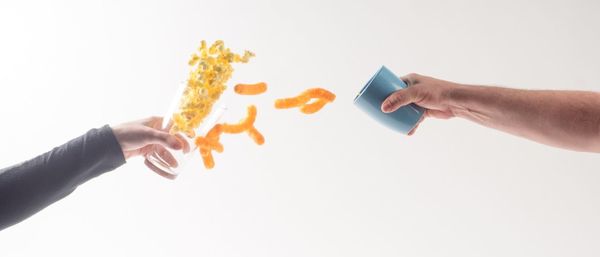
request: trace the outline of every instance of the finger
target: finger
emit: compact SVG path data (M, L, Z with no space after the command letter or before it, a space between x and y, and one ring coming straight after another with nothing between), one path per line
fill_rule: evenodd
M153 164L147 159L146 158L144 164L150 169L159 175L165 178L173 180L174 179L178 176L174 174L168 173L157 167Z
M163 117L159 116L152 116L143 120L142 124L144 124L144 125L154 129L162 129Z
M183 153L188 153L192 150L191 149L189 142L179 133L175 135L178 140L182 143L182 147Z
M155 147L154 149L155 151L158 155L160 159L164 162L170 167L174 168L178 167L178 163L175 157L165 148L159 145L154 145Z
M427 113L424 114L426 115L422 115L414 128L406 135L411 136L416 132L416 131L419 126L423 121L427 115Z
M177 136L169 134L169 133L158 130L153 129L149 129L147 133L146 138L148 144L159 144L165 147L167 147L175 150L179 150L183 148L183 144L177 137Z
M416 131L420 124L418 124L406 135L411 136L416 132Z
M393 93L384 100L381 106L381 110L386 113L389 113L395 111L401 107L409 104L413 102L414 100L413 92L414 91L409 88L405 89L402 89L397 91Z

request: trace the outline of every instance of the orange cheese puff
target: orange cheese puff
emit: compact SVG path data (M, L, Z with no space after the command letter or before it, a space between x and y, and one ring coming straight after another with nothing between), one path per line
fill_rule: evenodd
M253 126L256 116L257 111L255 106L254 105L250 105L247 109L247 117L243 120L241 121L237 124L226 124L228 123L223 124L222 128L224 133L235 134L244 132L252 126Z
M202 137L198 137L195 139L195 143L199 148L207 150L214 150L220 153L224 152L223 151L223 147L221 143L213 139L209 139Z
M257 95L266 92L267 88L267 84L263 82L259 82L261 83L251 84L238 84L234 87L234 91L238 94L243 95Z
M213 157L211 151L209 150L200 149L200 151L203 161L204 165L206 169L212 169L214 166L215 165Z
M275 101L275 108L280 109L284 109L298 107L303 105L310 100L310 97L306 94L302 94L300 95L295 97L278 99Z
M318 111L325 106L328 102L327 100L323 99L317 99L311 103L304 105L300 108L300 111L305 114L312 114Z
M207 156L212 153L211 150L202 148L199 148L199 151L202 157Z
M264 144L265 140L263 135L254 127L252 127L248 129L248 135L253 139L256 144L260 145Z
M220 124L216 124L207 132L206 137L208 139L219 141L220 136L223 131L222 127L224 127Z
M325 89L321 88L312 88L307 90L302 94L305 94L309 96L311 98L317 98L324 99L330 102L332 102L335 100L336 96L336 95L329 91Z

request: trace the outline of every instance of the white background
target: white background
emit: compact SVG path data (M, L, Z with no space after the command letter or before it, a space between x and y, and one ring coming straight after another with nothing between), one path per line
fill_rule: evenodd
M187 60L202 39L222 39L237 52L248 48L258 55L249 64L238 65L230 83L266 81L270 87L268 93L257 97L229 97L229 114L235 121L245 114L245 105L252 103L260 108L256 125L266 137L266 144L260 147L244 136L224 136L225 153L216 155L216 169L206 172L196 157L176 181L167 181L147 170L137 159L78 188L74 193L23 222L0 232L0 256L495 256L600 256L600 162L597 155L554 149L475 125L463 120L426 120L412 138L397 134L371 121L352 105L353 96L383 63L400 75L415 72L458 82L530 88L598 90L600 86L600 3L596 1L239 1L4 1L0 2L0 114L2 118L0 166L4 167L35 156L94 127L163 114L169 106L178 83L187 77ZM296 110L273 110L273 99L293 95L315 85L335 91L338 100L313 116L303 115Z

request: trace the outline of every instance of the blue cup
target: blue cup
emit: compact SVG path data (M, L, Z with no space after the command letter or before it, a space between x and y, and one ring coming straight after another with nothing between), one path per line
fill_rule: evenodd
M354 104L360 109L367 113L372 118L389 128L404 134L408 134L417 124L424 113L424 109L414 104L410 104L402 107L395 111L390 113L385 113L381 111L381 104L389 95L398 90L407 88L406 84L388 69L383 65L363 88L354 100Z

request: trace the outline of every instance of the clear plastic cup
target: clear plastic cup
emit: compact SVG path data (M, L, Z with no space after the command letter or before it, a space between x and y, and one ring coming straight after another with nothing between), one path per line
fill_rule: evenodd
M151 164L164 173L162 175L168 178L174 178L181 173L186 164L193 155L195 153L199 154L198 149L194 142L194 138L189 137L183 133L176 133L177 137L181 140L184 140L190 148L189 151L167 149L177 162L178 166L174 167L170 166L156 151L145 157ZM196 136L201 135L205 135L214 125L218 123L225 113L228 108L220 100L214 103L210 113L206 116L201 124L194 131ZM162 130L168 132L172 125L171 119L174 113L178 111L182 97L187 86L186 82L181 84L179 88L168 112L163 118Z

